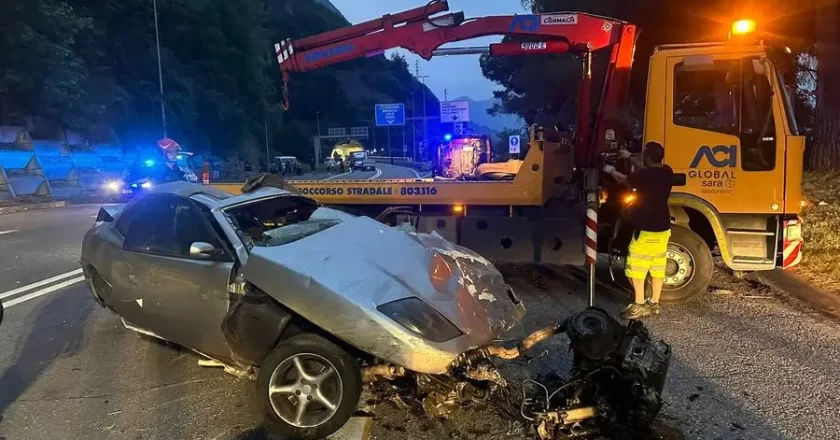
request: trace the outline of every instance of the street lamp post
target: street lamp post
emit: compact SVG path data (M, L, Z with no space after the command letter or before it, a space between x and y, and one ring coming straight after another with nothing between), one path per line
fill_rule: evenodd
M158 15L156 3L156 0L153 0L154 18L156 40L157 58L159 78L160 101L163 133L163 137L167 138L167 125L165 113L164 90L162 76L162 67L160 49L160 42L158 20Z

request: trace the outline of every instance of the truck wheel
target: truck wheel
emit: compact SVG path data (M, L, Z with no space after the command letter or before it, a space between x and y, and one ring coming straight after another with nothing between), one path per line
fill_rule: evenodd
M258 398L267 419L279 434L285 438L305 440L323 438L335 432L346 423L357 406L361 391L361 370L355 359L345 351L322 337L305 333L280 342L276 348L266 357L259 370L257 385Z
M713 274L714 265L710 249L704 240L694 232L686 228L678 226L673 226L667 252L666 275L661 298L661 302L679 303L688 301L707 290Z

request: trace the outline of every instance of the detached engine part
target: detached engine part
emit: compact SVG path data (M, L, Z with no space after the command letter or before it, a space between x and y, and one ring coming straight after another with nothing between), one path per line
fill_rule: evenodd
M515 359L551 336L564 333L568 336L573 357L571 376L565 380L554 374L553 378L536 380L526 379L523 384L519 408L521 416L533 424L541 440L592 439L604 437L625 440L639 440L653 437L650 425L662 407L662 393L671 355L671 347L663 341L653 341L641 321L632 321L625 327L599 308L589 308L571 316L559 323L536 331L511 348L499 346L486 346L462 354L453 363L447 375L407 373L405 378L412 378L405 384L414 389L411 398L422 405L423 410L431 417L443 418L463 405L490 401L494 395L511 404L514 390L503 378L490 359ZM375 366L366 371L366 377L388 379L400 376L388 366Z
M550 388L542 385L546 395L523 399L522 415L536 423L538 432L543 440L558 440L576 438L590 438L601 435L613 438L629 439L649 434L649 426L662 407L662 393L671 355L671 347L663 341L652 341L647 330L640 321L632 321L625 327L613 319L603 309L589 308L567 319L564 326L574 355L572 377Z

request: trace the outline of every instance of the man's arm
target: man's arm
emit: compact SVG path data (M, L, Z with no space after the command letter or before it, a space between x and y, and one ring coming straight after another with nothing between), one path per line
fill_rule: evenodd
M603 167L603 171L612 177L616 181L619 183L627 183L628 179L627 175L619 172L612 165L606 165Z
M632 155L629 151L623 149L619 151L619 156L623 159L629 160L634 167L634 169L641 169L645 168L643 161L638 157Z

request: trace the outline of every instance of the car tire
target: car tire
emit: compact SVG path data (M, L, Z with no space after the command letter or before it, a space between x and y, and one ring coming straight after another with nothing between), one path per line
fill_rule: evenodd
M266 356L259 370L257 385L258 398L266 418L277 433L286 438L298 440L308 440L324 438L342 427L356 409L361 393L361 370L356 360L344 350L321 336L305 333L280 342L276 348ZM302 402L306 403L302 414L298 411Z
M667 303L683 303L693 299L707 290L714 271L714 262L708 245L700 236L691 230L680 226L673 226L666 255L669 260L665 283L660 301ZM647 283L647 296L650 296L650 283Z

